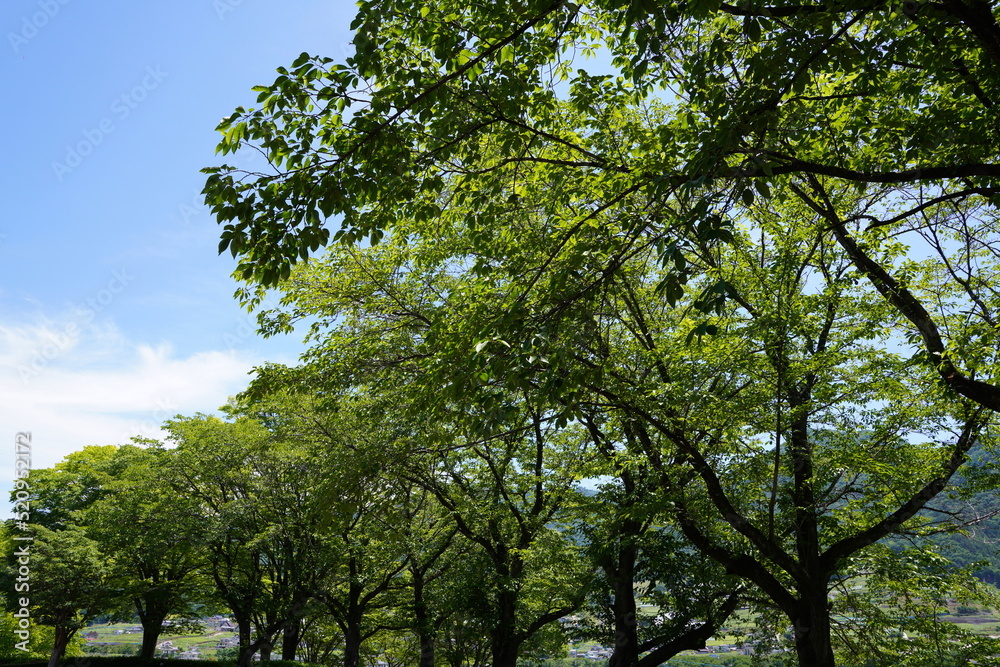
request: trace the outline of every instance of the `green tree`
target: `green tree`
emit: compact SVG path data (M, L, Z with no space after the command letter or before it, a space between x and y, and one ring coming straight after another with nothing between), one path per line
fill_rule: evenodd
M117 583L111 578L106 556L100 552L96 543L88 538L80 528L71 527L56 532L39 526L31 547L32 581L30 595L32 615L39 623L53 626L55 631L49 667L57 667L67 646L78 630L94 618L116 608L120 603L121 592Z
M32 524L46 531L47 539L55 545L66 539L80 557L61 564L60 577L71 577L72 567L84 568L86 559L99 552L101 563L94 576L105 582L112 582L117 594L108 596L100 608L81 611L79 618L69 615L68 608L60 608L58 615L67 626L56 626L56 650L62 651L78 629L71 624L93 619L96 614L127 614L128 606L134 602L138 606L151 656L156 637L161 631L160 618L152 626L145 616L145 605L158 595L145 577L156 577L147 570L142 575L134 567L140 559L151 556L138 542L155 539L148 533L140 531L134 515L124 522L102 522L102 515L108 512L126 513L125 494L118 496L115 503L108 503L109 496L117 494L129 483L125 480L135 472L129 469L145 453L141 448L129 445L123 448L113 446L89 446L70 454L52 468L32 470L27 480L30 498ZM179 553L176 543L161 541L155 557L171 560ZM191 573L191 566L171 562L166 571ZM167 605L166 614L181 602L174 597ZM74 597L67 597L66 605L74 605ZM64 536L55 537L64 531L75 531ZM111 601L117 602L118 608L110 608ZM86 541L77 534L86 535ZM47 547L50 551L60 547Z
M599 579L590 591L591 636L614 650L608 662L610 667L657 665L684 650L705 648L707 641L717 634L741 602L741 588L737 580L727 577L724 569L684 540L675 527L670 525L659 488L649 469L624 450L611 458L618 459L617 479L602 485L587 513L582 516L578 528L586 537L588 555L599 571ZM655 615L641 612L640 605L649 605L663 612ZM599 441L605 441L596 426L591 426ZM631 457L631 466L624 461Z
M122 470L123 462L115 457L119 448L115 445L95 446L85 447L68 455L61 461L51 468L31 470L28 479L28 487L31 492L31 523L53 530L60 530L78 522L77 513L88 508L92 504L109 493L109 485Z
M172 614L193 619L200 603L205 601L211 589L209 581L199 574L205 563L200 532L194 525L199 513L187 497L173 493L164 474L170 452L146 442L144 447L129 445L121 447L115 452L115 460L124 461L122 470L105 485L101 498L89 506L79 517L89 537L96 541L123 585L125 597L130 598L144 630L139 658L153 658L164 621Z
M23 641L17 632L24 629L17 618L11 612L4 612L0 618L0 630L5 638L0 646L0 659L11 662L28 658L47 660L51 655L55 638L55 630L52 626L36 625L31 625L26 647L22 648L15 645ZM68 641L63 656L78 656L83 654L84 640L78 634Z
M346 474L347 484L336 483L333 499L337 506L330 511L329 524L318 536L325 570L313 581L312 596L325 607L343 635L343 664L347 667L360 666L364 643L378 632L392 628L386 611L397 604L405 583L401 576L407 565L404 550L398 538L398 525L390 518L388 531L383 520L395 513L394 490L378 477L359 478L356 474ZM340 463L349 465L358 459L334 451Z
M754 586L794 629L792 640L800 665L834 665L829 602L833 583L857 571L851 561L881 538L922 523L916 512L945 488L988 423L988 415L974 403L923 389L928 369L894 352L894 313L856 282L850 260L831 239L807 223L794 230L781 224L801 211L800 204L778 204L753 209L755 227L734 231L737 242L726 248L691 248L687 253L708 278L692 285L724 284L728 298L699 341L699 326L677 322L678 311L654 299L657 274L621 272L597 309L607 317L602 336L581 353L621 359L622 372L605 362L605 372L592 391L633 419L635 435L646 460L658 474L663 495L673 506L673 519L690 543ZM745 233L759 236L752 244Z
M395 431L377 442L366 439L362 466L377 460L431 492L455 522L459 534L485 552L492 574L489 619L493 659L499 665L516 659L519 646L540 629L578 606L582 600L581 554L571 555L567 536L549 525L567 521L577 494L575 482L592 471L594 464L587 434L548 412L547 401L492 381L485 371L468 379L489 393L486 402L471 401L454 385L423 398L409 385L419 376L431 380L424 370L428 338L445 330L434 327L448 322L439 297L458 283L441 267L414 268L401 246L391 244L359 255L349 248L323 262L303 268L283 300L288 309L261 315L269 331L280 331L301 318L315 319L315 346L308 354L310 363L296 369L273 367L262 369L253 392L289 386L329 396L341 392L367 396L385 424L396 423ZM476 303L481 293L472 291L446 307L460 310L468 304L471 323L478 317L471 309L488 308L488 303ZM549 589L534 567L552 567L549 559L561 552L568 566L549 575ZM325 323L338 322L338 333L327 340ZM381 432L370 424L358 432ZM433 363L451 363L442 357ZM316 298L320 285L325 295Z
M568 521L574 502L576 475L570 460L588 456L578 443L557 443L562 437L572 441L574 435L560 434L542 426L540 416L534 415L534 432L484 439L469 448L476 456L450 457L437 463L424 483L451 514L460 533L483 551L485 568L480 571L481 610L488 622L493 666L514 666L523 646L546 627L580 607L589 575L578 547L572 541Z
M295 285L313 269L292 274L291 266L330 241L384 243L389 251L335 250L333 260L361 279L357 287L315 292L265 324L275 331L302 313L325 313L315 332L333 324L343 338L364 324L362 302L379 314L386 336L403 342L396 353L349 349L324 336L304 361L340 379L391 363L405 368L419 407L451 420L458 404L481 433L501 424L511 391L527 391L569 423L588 407L628 417L688 540L757 586L793 625L801 664L833 665L827 603L830 587L875 540L921 521L915 512L945 488L991 417L978 409L998 410L995 268L998 140L993 132L1000 79L996 9L988 2L899 3L523 3L484 6L400 1L363 3L357 21L356 54L343 64L304 54L270 86L259 87L258 109L239 109L221 125L223 154L251 145L269 157L268 171L247 174L224 166L210 169L205 194L223 228L220 248L238 256L244 302L259 305L259 286ZM611 56L610 75L575 69L588 52ZM928 252L942 260L939 272L914 259ZM317 304L324 298L342 304L336 316ZM425 285L422 297L388 286ZM898 350L916 346L921 353L905 359ZM742 232L729 223L751 220Z
M360 663L364 643L378 632L392 627L390 609L399 605L401 592L407 585L401 575L407 568L406 550L401 535L406 489L383 472L384 454L389 448L394 429L379 416L366 410L363 401L316 400L312 397L278 392L236 408L264 424L277 439L294 445L282 454L277 451L263 464L272 469L271 479L282 479L277 470L286 470L278 491L261 497L259 509L263 516L281 516L276 534L289 548L299 543L295 556L299 571L295 591L301 605L311 600L324 609L343 634L343 663L348 666Z
M398 499L398 524L391 528L398 534L405 554L407 586L411 596L409 601L398 606L396 611L401 618L401 625L409 630L415 638L418 667L433 667L437 662L437 639L442 627L458 610L452 595L455 591L457 562L468 555L471 548L468 542L459 537L454 522L432 494L422 487L411 483L401 487Z
M665 243L640 246L609 280L581 296L574 294L536 310L519 303L525 266L552 269L536 275L540 294L552 294L566 271L525 235L493 243L522 265L490 272L454 269L484 261L467 228L434 228L434 241L416 236L386 239L378 248L332 250L329 262L309 264L287 284L284 308L264 316L265 325L279 331L298 318L318 316L312 348L302 369L273 371L286 382L318 377L333 383L378 372L407 388L408 404L469 428L468 443L491 442L488 434L510 432L523 405L537 400L555 425L598 414L628 423L637 451L652 470L673 521L691 543L735 574L754 584L797 630L794 640L801 664L833 664L828 601L832 585L852 571L852 558L884 536L919 525L918 510L945 488L989 420L980 407L925 388L930 368L898 354L894 310L872 298L843 251L814 224L810 209L788 197L782 202L753 209L754 227L729 230L733 243L716 245L703 235L679 239L683 252ZM664 257L709 278L689 280L690 296L665 297ZM456 450L433 480L475 481L475 467ZM709 302L721 283L726 289L708 323L691 317L693 301ZM595 243L619 232L613 228L594 228ZM793 215L806 223L791 231L780 223ZM494 452L481 459L489 468L504 468ZM498 488L517 488L517 481L497 475ZM914 284L925 275L930 268L914 265ZM449 474L450 459L464 466ZM905 253L898 244L885 252Z
M270 160L266 172L241 172L226 166L210 169L206 197L224 227L221 246L240 258L239 275L269 285L288 275L291 265L331 240L379 239L405 219L472 219L489 235L512 229L529 207L549 222L547 250L554 259L569 252L591 223L636 193L653 207L664 205L681 189L750 200L795 177L804 196L828 217L830 231L886 299L906 318L941 380L954 391L994 410L1000 408L1000 391L978 355L978 342L965 335L992 325L992 291L961 260L995 248L995 207L1000 189L997 139L981 128L993 127L1000 90L1000 34L994 4L984 0L889 3L755 3L521 2L473 8L450 0L364 2L354 23L356 52L343 63L304 53L269 86L257 87L259 109L239 109L221 124L223 154L251 145ZM863 213L870 227L919 237L948 257L953 279L977 303L973 327L954 328L930 297L908 290L905 272L880 260L867 230L854 230L817 192L846 185L893 189L878 208ZM608 254L588 268L594 280L621 260L634 237L655 238L662 230L634 216ZM664 221L673 230L712 224L710 215ZM951 213L972 208L986 213L979 221ZM972 245L939 243L954 231ZM663 98L675 104L669 114L656 112ZM597 53L606 64L584 61Z
M258 400L236 403L227 408L231 421L200 416L168 422L168 428L179 447L170 461L172 486L192 499L205 526L205 544L209 552L209 569L218 590L240 624L242 662L259 650L265 660L280 633L283 659L293 659L308 617L320 614L340 628L344 665L358 665L364 641L386 627L386 609L399 604L399 594L408 585L401 576L408 563L399 535L398 487L379 474L378 451L384 430L377 424L361 420L346 403L335 410L303 396L272 394Z
M168 484L197 508L196 520L201 523L207 570L215 584L216 592L233 613L239 627L240 650L238 663L245 666L259 650L268 651L276 634L297 615L296 593L300 561L283 549L280 530L271 516L265 516L266 495L280 490L283 478L274 476L269 457L280 458L280 447L275 444L271 432L257 421L244 417L230 421L200 415L168 421L166 427L176 447L169 457ZM294 512L296 507L282 505L281 512ZM291 472L280 468L283 475Z

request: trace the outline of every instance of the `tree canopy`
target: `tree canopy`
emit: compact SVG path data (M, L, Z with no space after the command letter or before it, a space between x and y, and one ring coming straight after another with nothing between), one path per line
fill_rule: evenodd
M247 172L224 166L209 169L206 198L224 228L220 248L239 258L238 274L266 287L289 275L291 266L331 240L379 239L407 220L461 221L477 229L481 248L536 215L551 264L588 249L592 256L578 282L600 281L639 243L676 243L680 229L724 237L716 208L768 196L774 184L790 182L796 194L818 211L859 269L906 318L942 378L956 391L997 410L1000 396L968 335L950 329L932 304L907 290L905 275L879 261L878 243L885 234L911 235L949 261L953 280L975 304L973 328L992 327L993 297L978 260L991 253L1000 168L997 162L996 99L1000 92L1000 32L991 2L953 0L946 2L723 3L719 2L518 2L478 7L456 2L363 2L354 24L356 53L343 63L304 53L270 85L258 87L258 108L239 108L221 124L223 154L253 145L268 159L262 172ZM845 186L880 192L866 209L848 214L834 207L826 191ZM618 228L596 248L584 248L594 226ZM666 284L665 296L676 295L688 276L680 266ZM587 72L589 54L605 59L597 74ZM852 231L849 216L866 224ZM977 220L961 212L977 209Z
M257 172L222 165L207 169L206 199L222 226L220 248L238 259L239 299L260 313L263 333L280 333L308 320L311 346L297 369L263 368L252 393L279 388L386 395L442 443L485 444L517 429L527 406L543 424L585 429L606 466L649 471L669 523L697 550L752 586L752 596L787 619L800 665L835 665L831 602L838 582L862 573L883 537L922 530L950 513L934 507L976 444L992 449L992 423L999 410L997 311L997 208L1000 198L996 103L1000 101L1000 32L994 3L977 0L934 2L523 2L488 5L402 1L359 3L354 54L343 62L304 53L220 125L222 154L253 148L267 160ZM260 308L271 287L283 293L278 308ZM855 646L840 657L861 661Z

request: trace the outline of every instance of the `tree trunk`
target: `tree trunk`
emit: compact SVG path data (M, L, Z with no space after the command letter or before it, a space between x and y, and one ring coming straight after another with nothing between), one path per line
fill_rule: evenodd
M493 659L491 663L492 667L516 667L519 650L519 643L502 643L493 645L492 650Z
M632 518L623 518L609 541L618 547L600 559L601 566L613 589L614 599L612 610L614 619L615 639L613 651L608 663L609 667L637 667L640 653L637 628L637 610L634 591L635 567L639 552L637 540L647 529L643 522ZM636 480L628 468L621 468L617 471L625 492L623 503L626 510L633 508L641 494L637 493ZM630 427L628 436L630 440L635 437Z
M435 663L435 638L433 634L419 637L420 645L420 655L418 667L434 667Z
M139 656L140 659L151 659L154 657L158 639L161 633L157 632L152 632L144 627L142 641Z
M414 601L415 631L420 644L420 655L418 667L435 667L435 635L423 595L424 583L423 571L413 566L411 572L413 581L412 586Z
M498 617L495 625L491 631L491 651L493 658L492 667L515 667L521 643L516 637L516 601L517 593L509 590L501 590L498 597Z
M359 667L360 663L360 648L362 641L360 626L360 619L349 619L344 635L345 643L343 661L343 667Z
M251 645L251 631L249 619L242 619L237 617L238 630L239 636L239 651L237 663L238 667L249 667L252 657L256 651L256 647Z
M249 667L251 664L253 655L256 653L255 649L249 646L240 646L237 662L237 667Z
M282 630L281 660L295 660L296 654L300 640L301 628L301 621L298 617L289 620Z
M801 667L835 667L832 648L827 584L830 574L823 570L819 562L822 553L813 484L813 452L810 438L808 413L803 411L790 422L790 453L793 472L793 500L795 504L795 537L798 560L807 575L806 581L799 584L799 598L791 615L795 645ZM811 397L812 375L802 389L788 391L790 407L797 408L806 406Z
M64 654L69 641L72 637L73 631L64 626L57 625L54 630L54 639L53 646L48 665L48 667L57 667Z
M143 634L139 657L141 659L150 659L154 657L156 647L158 639L162 632L163 622L167 615L166 611L150 611L150 607L153 606L148 603L144 606L141 599L136 599L135 603L143 630Z
M825 589L804 593L798 602L795 612L791 620L793 624L795 646L799 667L835 667L835 662L831 639L829 610L826 591Z
M639 654L637 627L637 612L633 587L635 563L638 551L632 541L621 546L618 552L617 567L612 571L607 572L613 583L614 591L614 600L613 607L615 627L615 643L612 655L609 660L608 667L634 667L638 664Z

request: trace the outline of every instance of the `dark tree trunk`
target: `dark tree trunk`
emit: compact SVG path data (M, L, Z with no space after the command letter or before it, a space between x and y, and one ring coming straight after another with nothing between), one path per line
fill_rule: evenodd
M237 663L238 667L249 667L252 657L256 651L256 646L251 645L251 631L249 619L245 619L237 617L239 640L239 651Z
M520 648L521 642L516 635L516 612L517 592L509 590L501 590L498 597L498 616L495 626L490 632L491 638L492 667L515 667Z
M639 552L637 539L649 528L644 522L629 518L627 510L623 519L619 520L608 542L615 548L598 552L598 563L611 585L614 597L612 608L615 636L613 652L608 663L609 667L635 667L638 663L640 651L637 628L637 610L634 591L635 570ZM624 495L621 502L626 510L634 507L638 498L636 480L631 471L625 468L618 468L618 476L623 485ZM628 436L631 440L635 436L630 427ZM612 456L611 450L606 455Z
M61 625L56 625L54 632L54 639L53 646L48 665L48 667L57 667L64 654L69 641L72 637L75 631Z
M831 642L830 619L826 590L825 588L808 595L803 594L799 601L792 621L793 625L795 647L800 667L835 667L835 660Z
M363 640L362 624L365 608L362 602L363 585L358 582L361 580L360 569L355 558L351 557L350 564L351 582L349 587L347 603L342 625L344 636L344 644L343 667L360 667L360 651Z
M615 643L612 655L609 660L609 667L634 667L638 664L639 652L637 629L637 611L633 587L635 563L638 551L633 542L620 547L615 570L607 573L613 581L614 591L614 601L613 608L615 628Z
M519 645L502 643L493 645L492 650L493 659L491 663L492 667L516 667L519 650Z
M246 660L248 665L252 660L254 655L260 653L260 660L270 660L273 646L272 641L273 635L259 635L257 640L251 643L246 647L241 646L239 660Z
M239 646L239 653L237 661L237 667L249 667L251 664L253 656L256 652L254 648L250 646Z
M820 564L822 549L819 536L819 525L816 514L816 500L813 488L813 452L808 430L808 415L804 412L790 423L790 454L792 458L796 528L795 533L798 562L802 565L807 577L799 583L799 597L790 615L793 626L796 651L801 667L834 667L835 663L832 648L827 584L830 575ZM795 407L806 406L811 396L811 376L800 391L789 390L789 404Z
M420 637L420 655L418 667L434 667L435 663L435 637L432 635Z
M360 648L362 641L362 635L360 627L360 619L349 619L344 635L345 642L343 660L343 667L359 667L360 663Z
M420 645L420 655L418 667L435 667L435 633L428 612L423 593L424 587L424 581L423 572L418 568L413 567L411 571L413 582L412 587L414 598L415 629Z
M297 618L293 618L288 620L287 624L283 627L282 636L281 660L295 660L298 647L300 641L301 627L301 619Z
M162 633L163 623L167 615L166 609L161 610L148 603L144 605L142 599L136 599L135 603L143 630L143 636L139 655L139 659L150 659L154 657L158 639Z
M144 627L144 629L140 651L138 657L141 659L152 659L154 656L160 632L152 632Z

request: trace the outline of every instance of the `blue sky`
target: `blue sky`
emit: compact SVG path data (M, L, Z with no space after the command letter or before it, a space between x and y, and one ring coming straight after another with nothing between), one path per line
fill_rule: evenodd
M6 442L10 456L0 456L0 491L11 488L15 434L31 431L33 468L50 467L70 452L91 444L121 444L133 435L157 437L159 423L177 413L211 412L246 385L250 368L265 361L293 362L302 346L297 338L263 340L254 335L252 319L233 301L232 257L217 255L218 227L201 202L202 167L218 164L216 123L239 105L253 106L252 86L273 81L276 67L289 64L303 50L343 60L351 51L349 25L357 9L351 1L186 0L178 3L64 0L5 0L0 11L0 75L8 101L2 108L3 146L8 165L2 179L4 209L0 222L0 393L0 443Z

